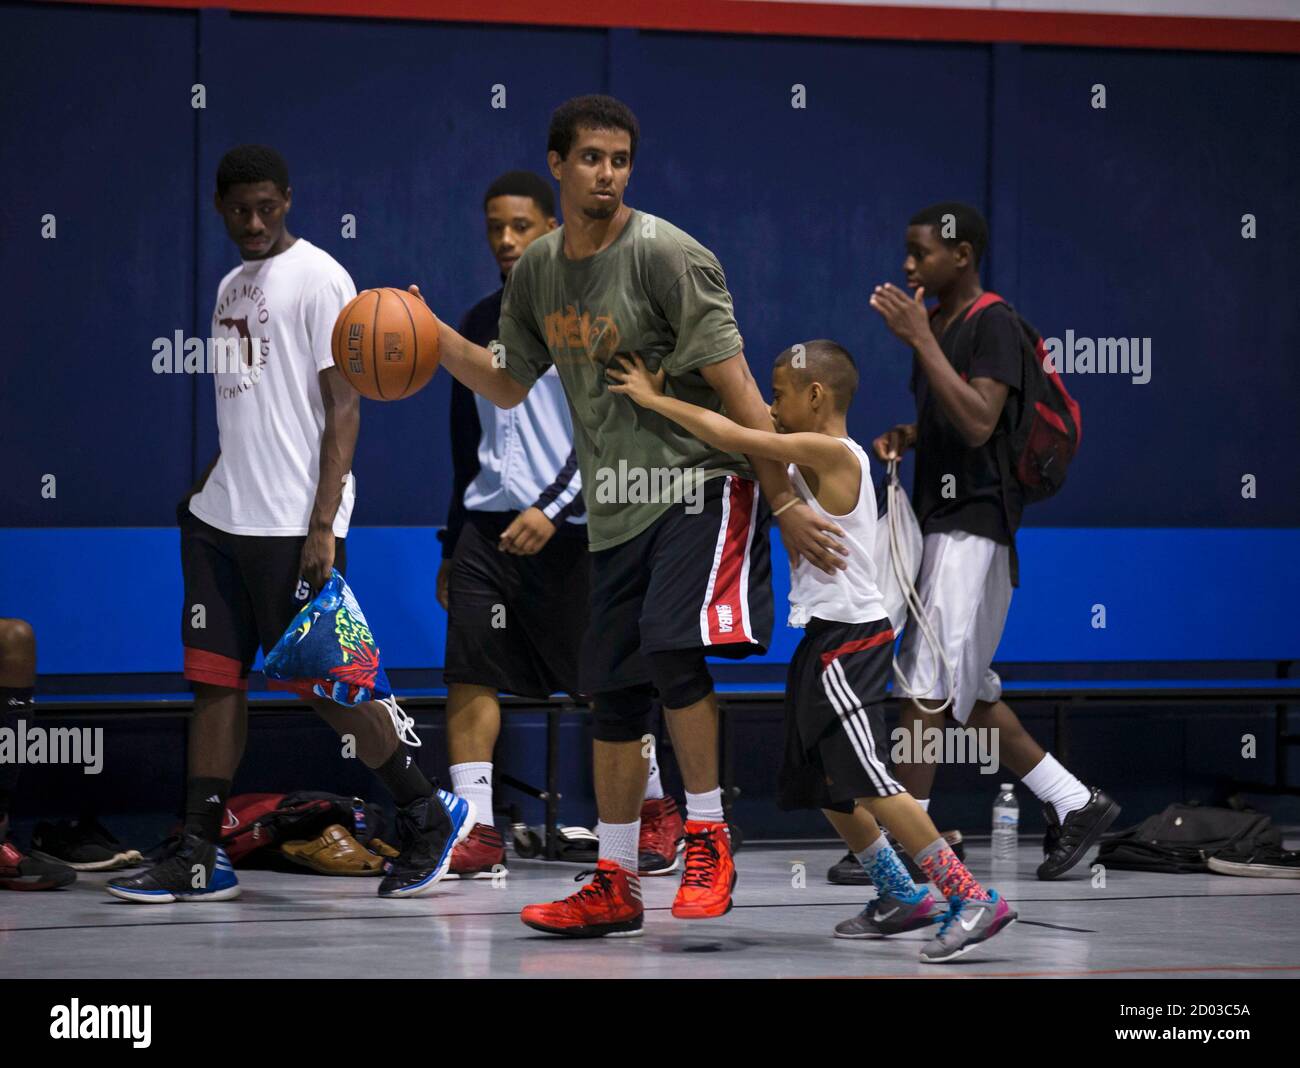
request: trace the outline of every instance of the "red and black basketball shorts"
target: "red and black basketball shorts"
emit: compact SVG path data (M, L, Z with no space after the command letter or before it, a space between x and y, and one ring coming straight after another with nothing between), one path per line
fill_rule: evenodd
M705 481L700 502L674 504L640 534L617 546L591 553L590 619L582 647L581 678L583 691L591 695L649 684L653 680L646 657L659 652L700 650L704 655L741 658L765 652L771 638L773 610L768 532L771 516L755 481L725 474Z
M889 620L855 623L833 622L815 618L810 620L788 668L784 716L786 740L784 761L780 777L779 800L783 809L818 808L850 812L856 797L888 797L905 792L890 770L884 708L894 655L894 635Z

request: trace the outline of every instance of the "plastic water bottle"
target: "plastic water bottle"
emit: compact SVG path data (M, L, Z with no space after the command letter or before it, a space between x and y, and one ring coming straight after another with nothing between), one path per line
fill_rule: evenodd
M995 862L1013 862L1017 859L1018 837L1019 806L1011 783L1002 783L1000 787L1000 792L994 802L992 818L992 857Z

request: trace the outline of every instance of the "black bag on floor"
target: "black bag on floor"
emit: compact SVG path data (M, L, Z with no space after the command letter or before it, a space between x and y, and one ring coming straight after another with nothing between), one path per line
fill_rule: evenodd
M1208 859L1225 848L1243 843L1281 846L1281 832L1271 825L1270 817L1259 812L1181 804L1172 804L1159 814L1148 818L1135 827L1105 837L1096 861L1110 869L1178 873L1209 872Z

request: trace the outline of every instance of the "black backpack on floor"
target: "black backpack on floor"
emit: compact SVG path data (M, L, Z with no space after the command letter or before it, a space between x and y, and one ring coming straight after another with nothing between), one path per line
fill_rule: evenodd
M1122 870L1180 873L1203 873L1209 871L1208 859L1224 849L1246 842L1253 846L1281 846L1281 832L1271 824L1270 816L1257 812L1172 803L1162 812L1145 820L1134 828L1106 836L1097 856L1097 862L1107 867Z

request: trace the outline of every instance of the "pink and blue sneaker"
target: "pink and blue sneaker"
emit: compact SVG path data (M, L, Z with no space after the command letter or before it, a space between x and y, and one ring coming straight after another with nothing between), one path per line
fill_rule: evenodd
M836 925L834 933L836 938L855 939L875 939L919 929L939 922L942 912L928 890L921 889L912 898L905 898L886 892L882 893L857 915Z
M984 943L1015 922L1019 915L995 890L988 890L988 899L966 898L954 898L935 938L923 948L920 957L922 963L936 964L949 962L965 955Z

